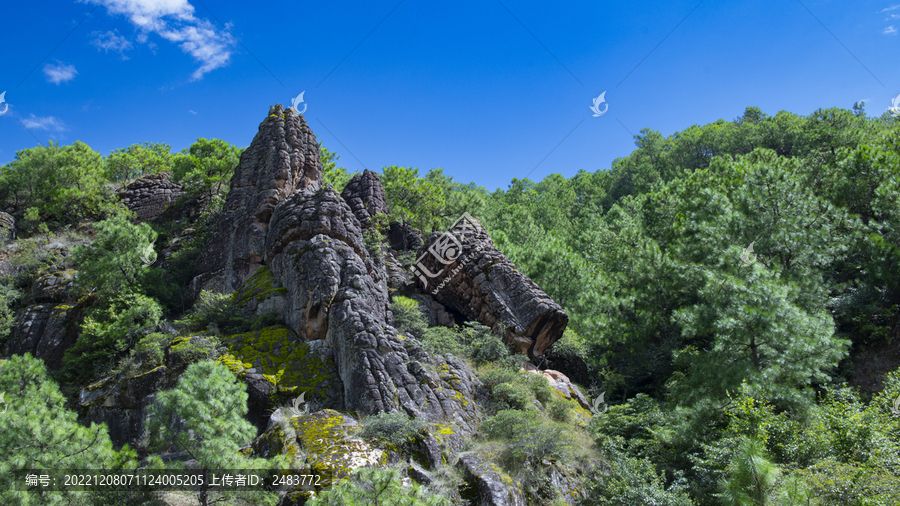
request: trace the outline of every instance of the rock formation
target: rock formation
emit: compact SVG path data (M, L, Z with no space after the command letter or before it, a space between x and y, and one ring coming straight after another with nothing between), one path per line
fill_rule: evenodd
M377 173L367 169L360 173L354 175L341 193L341 197L349 206L353 213L359 221L363 228L368 228L370 224L370 218L378 214L387 214L388 210L382 184Z
M319 188L322 183L322 171L318 145L304 118L292 108L285 109L279 104L270 108L268 117L260 124L258 132L248 149L244 151L232 177L223 212L213 236L199 256L195 269L196 276L190 286L194 296L204 288L223 293L231 293L262 264L269 221L276 207L297 190L309 187Z
M45 359L50 367L58 367L61 363L64 352L76 341L79 332L78 325L81 315L80 307L71 298L69 293L76 274L74 269L43 274L34 280L26 308L19 315L6 344L4 355L30 353L35 357Z
M423 240L420 232L408 224L403 224L399 222L390 222L387 236L388 242L392 249L400 251L405 251L409 250L416 251L422 246Z
M443 234L434 233L419 251L418 261L414 267L419 287L442 303L458 311L467 317L490 327L496 332L503 331L505 340L521 352L527 353L530 358L538 357L554 342L562 336L568 322L568 317L559 305L526 276L517 271L514 266L495 246L484 228L474 219L461 218L451 230Z
M9 214L4 212L0 212L0 246L2 246L8 242L14 240L16 237L15 219Z
M167 172L162 172L143 177L133 182L118 194L124 205L136 214L141 221L150 221L157 218L178 198L182 191L182 184L168 180L171 174Z

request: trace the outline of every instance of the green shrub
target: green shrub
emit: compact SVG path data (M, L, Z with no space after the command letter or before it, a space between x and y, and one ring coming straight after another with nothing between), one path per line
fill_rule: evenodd
M175 322L184 325L194 331L200 331L207 330L212 323L222 332L228 334L234 334L258 330L279 323L279 316L274 313L266 313L258 315L243 315L239 306L235 301L232 294L222 294L204 290L190 312L185 314L183 318Z
M411 335L417 338L422 338L427 328L427 322L418 302L413 299L402 296L394 296L391 305L391 311L394 317L394 326L400 335Z
M63 362L63 374L67 380L79 383L95 378L105 372L123 356L138 340L142 330L150 329L159 324L162 313L161 308L155 300L139 294L125 294L109 298L101 304L90 309L82 325L82 331L74 345L65 354Z
M518 375L518 371L513 369L494 364L491 364L484 367L479 374L479 378L487 389L491 391L498 385L502 383L511 383L515 381Z
M425 423L420 420L411 418L403 413L395 412L393 413L380 413L366 418L363 422L363 429L360 434L364 437L371 438L377 438L389 443L399 450L409 451L414 443L422 437L426 429Z
M508 470L514 470L526 467L538 469L544 459L550 459L564 461L571 456L573 437L563 425L541 418L537 411L503 410L482 422L480 430L486 439L501 442L503 446L499 455Z
M6 284L0 283L0 350L2 350L8 338L15 323L15 310L17 302L21 296L21 292Z
M524 384L526 384L536 399L542 403L547 403L553 399L553 388L544 376L531 373L522 372L519 373L519 377Z
M476 322L466 322L461 333L462 341L471 351L471 358L477 364L481 364L500 361L507 358L510 354L506 344L498 337L494 335L488 327Z
M517 383L502 383L492 388L492 397L497 406L497 411L502 410L513 409L522 410L533 409L530 392L527 386Z
M588 476L588 486L582 505L587 506L619 506L623 505L660 506L691 506L695 504L690 500L684 478L679 475L667 488L665 476L657 471L651 461L627 456L617 452L607 453L604 464L593 469Z
M164 364L166 346L171 342L172 338L165 334L154 332L140 339L126 358L122 360L113 372L117 375L128 376L141 371L145 371L153 369Z
M564 423L569 422L571 418L571 414L569 406L565 402L559 401L550 403L547 411L550 417L555 421Z
M465 346L460 342L457 332L447 327L440 326L436 327L430 327L425 330L422 340L423 346L430 354L449 354L459 356L466 354L467 350Z
M157 259L153 245L158 235L147 223L133 224L123 215L118 215L93 225L97 233L90 245L73 247L72 258L79 272L75 285L86 292L96 293L101 296L116 296L125 292L134 293L142 293L144 277L148 269L148 265Z
M372 505L411 506L447 506L451 504L447 498L430 493L415 483L408 486L403 485L401 473L393 469L380 469L373 467L363 467L353 471L347 479L342 481L330 489L324 491L317 497L307 502L307 506L368 506Z

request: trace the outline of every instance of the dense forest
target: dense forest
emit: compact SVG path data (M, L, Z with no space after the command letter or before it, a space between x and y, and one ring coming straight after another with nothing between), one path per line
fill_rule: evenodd
M471 365L487 390L480 427L468 445L497 444L500 466L524 488L531 504L638 505L900 505L900 119L890 114L871 118L859 103L852 109L819 109L806 117L783 111L771 116L752 106L734 120L691 126L668 137L647 128L635 136L635 151L601 171L512 180L506 190L489 191L475 184L456 181L442 170L389 166L380 175L389 212L379 224L399 223L425 234L445 231L465 212L482 223L499 250L565 310L570 320L564 335L533 365L564 372L596 404L593 416L555 401L545 385L521 379L521 361L484 327L472 322L452 328L428 325L415 300L397 292L391 306L397 331L416 338L429 352L455 354ZM0 359L0 497L4 504L75 504L70 494L36 496L12 489L12 471L53 467L121 469L165 465L161 453L114 446L103 423L87 423L77 412L78 399L97 381L152 369L177 351L185 369L175 386L159 393L147 434L151 451L177 440L193 448L192 458L209 468L259 468L285 464L240 453L258 431L247 420L247 394L223 362L222 338L272 326L271 315L246 316L235 310L236 298L204 291L195 302L188 291L198 255L213 231L243 149L217 139L200 139L180 153L161 143L140 143L102 155L81 142L24 149L0 171L0 208L15 219L16 238L0 244L0 351L33 297L35 279L48 272L73 272L70 290L81 311L74 342L57 361L7 353ZM367 491L377 489L384 504L469 504L454 471L437 469L435 479L406 486L404 469L387 466L362 469L306 504L368 504ZM166 171L183 189L168 218L143 223L122 205L117 193L139 178ZM402 447L428 427L394 413L363 419L363 436ZM569 465L578 481L578 499L566 498L541 474L548 461ZM339 155L319 145L324 180L340 194L353 175L339 165ZM96 492L77 497L89 504L145 504ZM230 504L276 504L271 493L224 499ZM173 339L210 329L208 341L172 345ZM385 238L366 236L366 247L377 250ZM164 431L175 418L182 420L178 435ZM407 267L415 261L415 251L400 258Z

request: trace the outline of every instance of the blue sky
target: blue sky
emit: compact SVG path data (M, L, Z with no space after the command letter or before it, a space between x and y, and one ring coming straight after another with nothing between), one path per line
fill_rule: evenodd
M539 2L527 0L428 2L421 0L301 2L198 0L94 0L45 2L5 2L0 17L0 93L6 92L0 118L0 165L13 160L16 151L53 139L65 145L80 139L102 154L141 141L166 142L179 151L199 137L216 137L247 147L272 104L285 103L303 92L307 120L321 142L341 156L340 163L351 171L394 165L418 167L421 174L438 166L459 181L505 189L512 178L541 179L549 174L602 170L634 149L632 134L647 127L669 135L688 126L737 117L751 104L771 115L783 110L806 115L820 107L849 107L866 98L869 115L880 115L900 93L900 6L895 1L812 1L747 2L706 0L639 2ZM592 116L592 100L604 92L603 116Z

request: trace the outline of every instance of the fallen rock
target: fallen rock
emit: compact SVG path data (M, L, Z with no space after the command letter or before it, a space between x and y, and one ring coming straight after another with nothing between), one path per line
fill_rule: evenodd
M388 211L383 186L377 173L367 169L352 177L341 193L341 197L349 206L353 213L364 229L370 227L371 218L377 214L387 215Z
M169 179L171 174L167 172L161 172L140 178L126 186L118 195L124 205L134 213L140 221L152 221L164 213L171 204L175 202L182 192L182 185Z
M526 276L517 271L514 266L495 246L490 237L477 220L463 217L445 234L432 234L418 253L419 257L414 267L419 287L438 301L491 328L495 332L503 332L504 340L519 352L526 353L531 358L537 357L562 336L568 322L568 317L559 305Z
M190 288L195 297L203 288L225 294L233 292L262 265L270 219L276 207L297 190L307 188L320 188L322 184L322 171L317 142L303 117L292 108L285 109L279 104L270 108L269 115L260 125L258 133L243 154L230 182L230 189L215 231L198 258Z
M550 386L562 394L566 399L578 402L584 409L588 410L592 407L588 400L577 386L564 374L558 371L552 370L540 370L530 362L524 362L521 370L544 377L548 382Z

